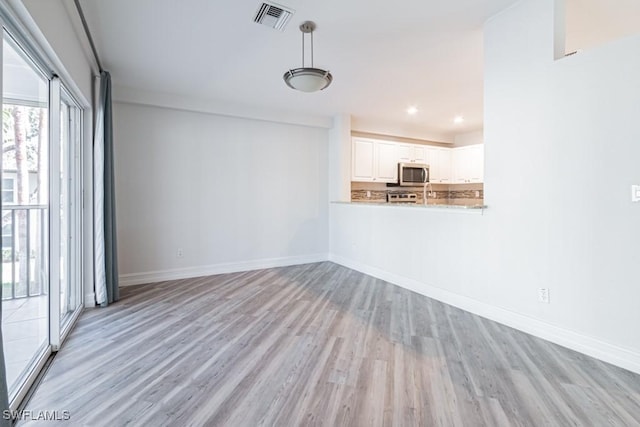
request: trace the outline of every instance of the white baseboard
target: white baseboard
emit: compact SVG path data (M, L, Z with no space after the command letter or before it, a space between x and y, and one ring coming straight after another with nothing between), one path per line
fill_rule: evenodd
M91 307L95 307L96 303L95 302L95 293L91 292L93 293L85 293L84 302L84 307L87 308Z
M119 286L127 286L173 280L236 272L303 264L328 261L328 253L308 255L262 259L232 263L222 263L210 265L165 270L148 272L127 274L123 274L119 276Z
M541 321L537 319L479 301L412 279L399 275L356 261L332 254L329 254L329 260L333 262L394 284L434 299L535 336L606 362L640 374L640 353L608 343L598 339Z

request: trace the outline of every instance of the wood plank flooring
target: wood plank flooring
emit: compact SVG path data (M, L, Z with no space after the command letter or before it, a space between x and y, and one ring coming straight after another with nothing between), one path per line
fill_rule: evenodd
M320 263L206 277L122 288L122 300L104 309L86 310L26 409L32 411L70 411L69 425L104 426L606 426L640 426L640 376L332 263Z

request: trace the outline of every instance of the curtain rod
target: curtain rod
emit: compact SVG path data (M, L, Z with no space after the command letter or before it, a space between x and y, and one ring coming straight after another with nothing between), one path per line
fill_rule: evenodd
M79 0L74 0L75 5L80 18L83 25L84 30L90 44L90 46L97 64L100 72L104 71L99 57L92 37L89 28Z

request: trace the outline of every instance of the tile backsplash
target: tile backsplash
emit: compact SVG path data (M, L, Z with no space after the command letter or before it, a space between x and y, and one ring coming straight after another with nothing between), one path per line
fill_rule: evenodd
M458 185L436 184L433 184L428 187L428 204L447 204L458 205L483 204L483 184L462 184ZM351 201L356 202L386 202L388 193L400 192L405 193L414 193L417 195L419 204L423 203L423 187L387 187L386 184L379 183L351 182Z

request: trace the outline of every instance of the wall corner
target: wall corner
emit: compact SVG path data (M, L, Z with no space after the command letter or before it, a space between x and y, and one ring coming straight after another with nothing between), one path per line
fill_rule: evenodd
M554 59L560 59L564 57L566 53L566 0L554 0L554 50Z
M351 116L348 114L338 114L333 117L332 124L329 134L329 201L350 201L351 153Z

